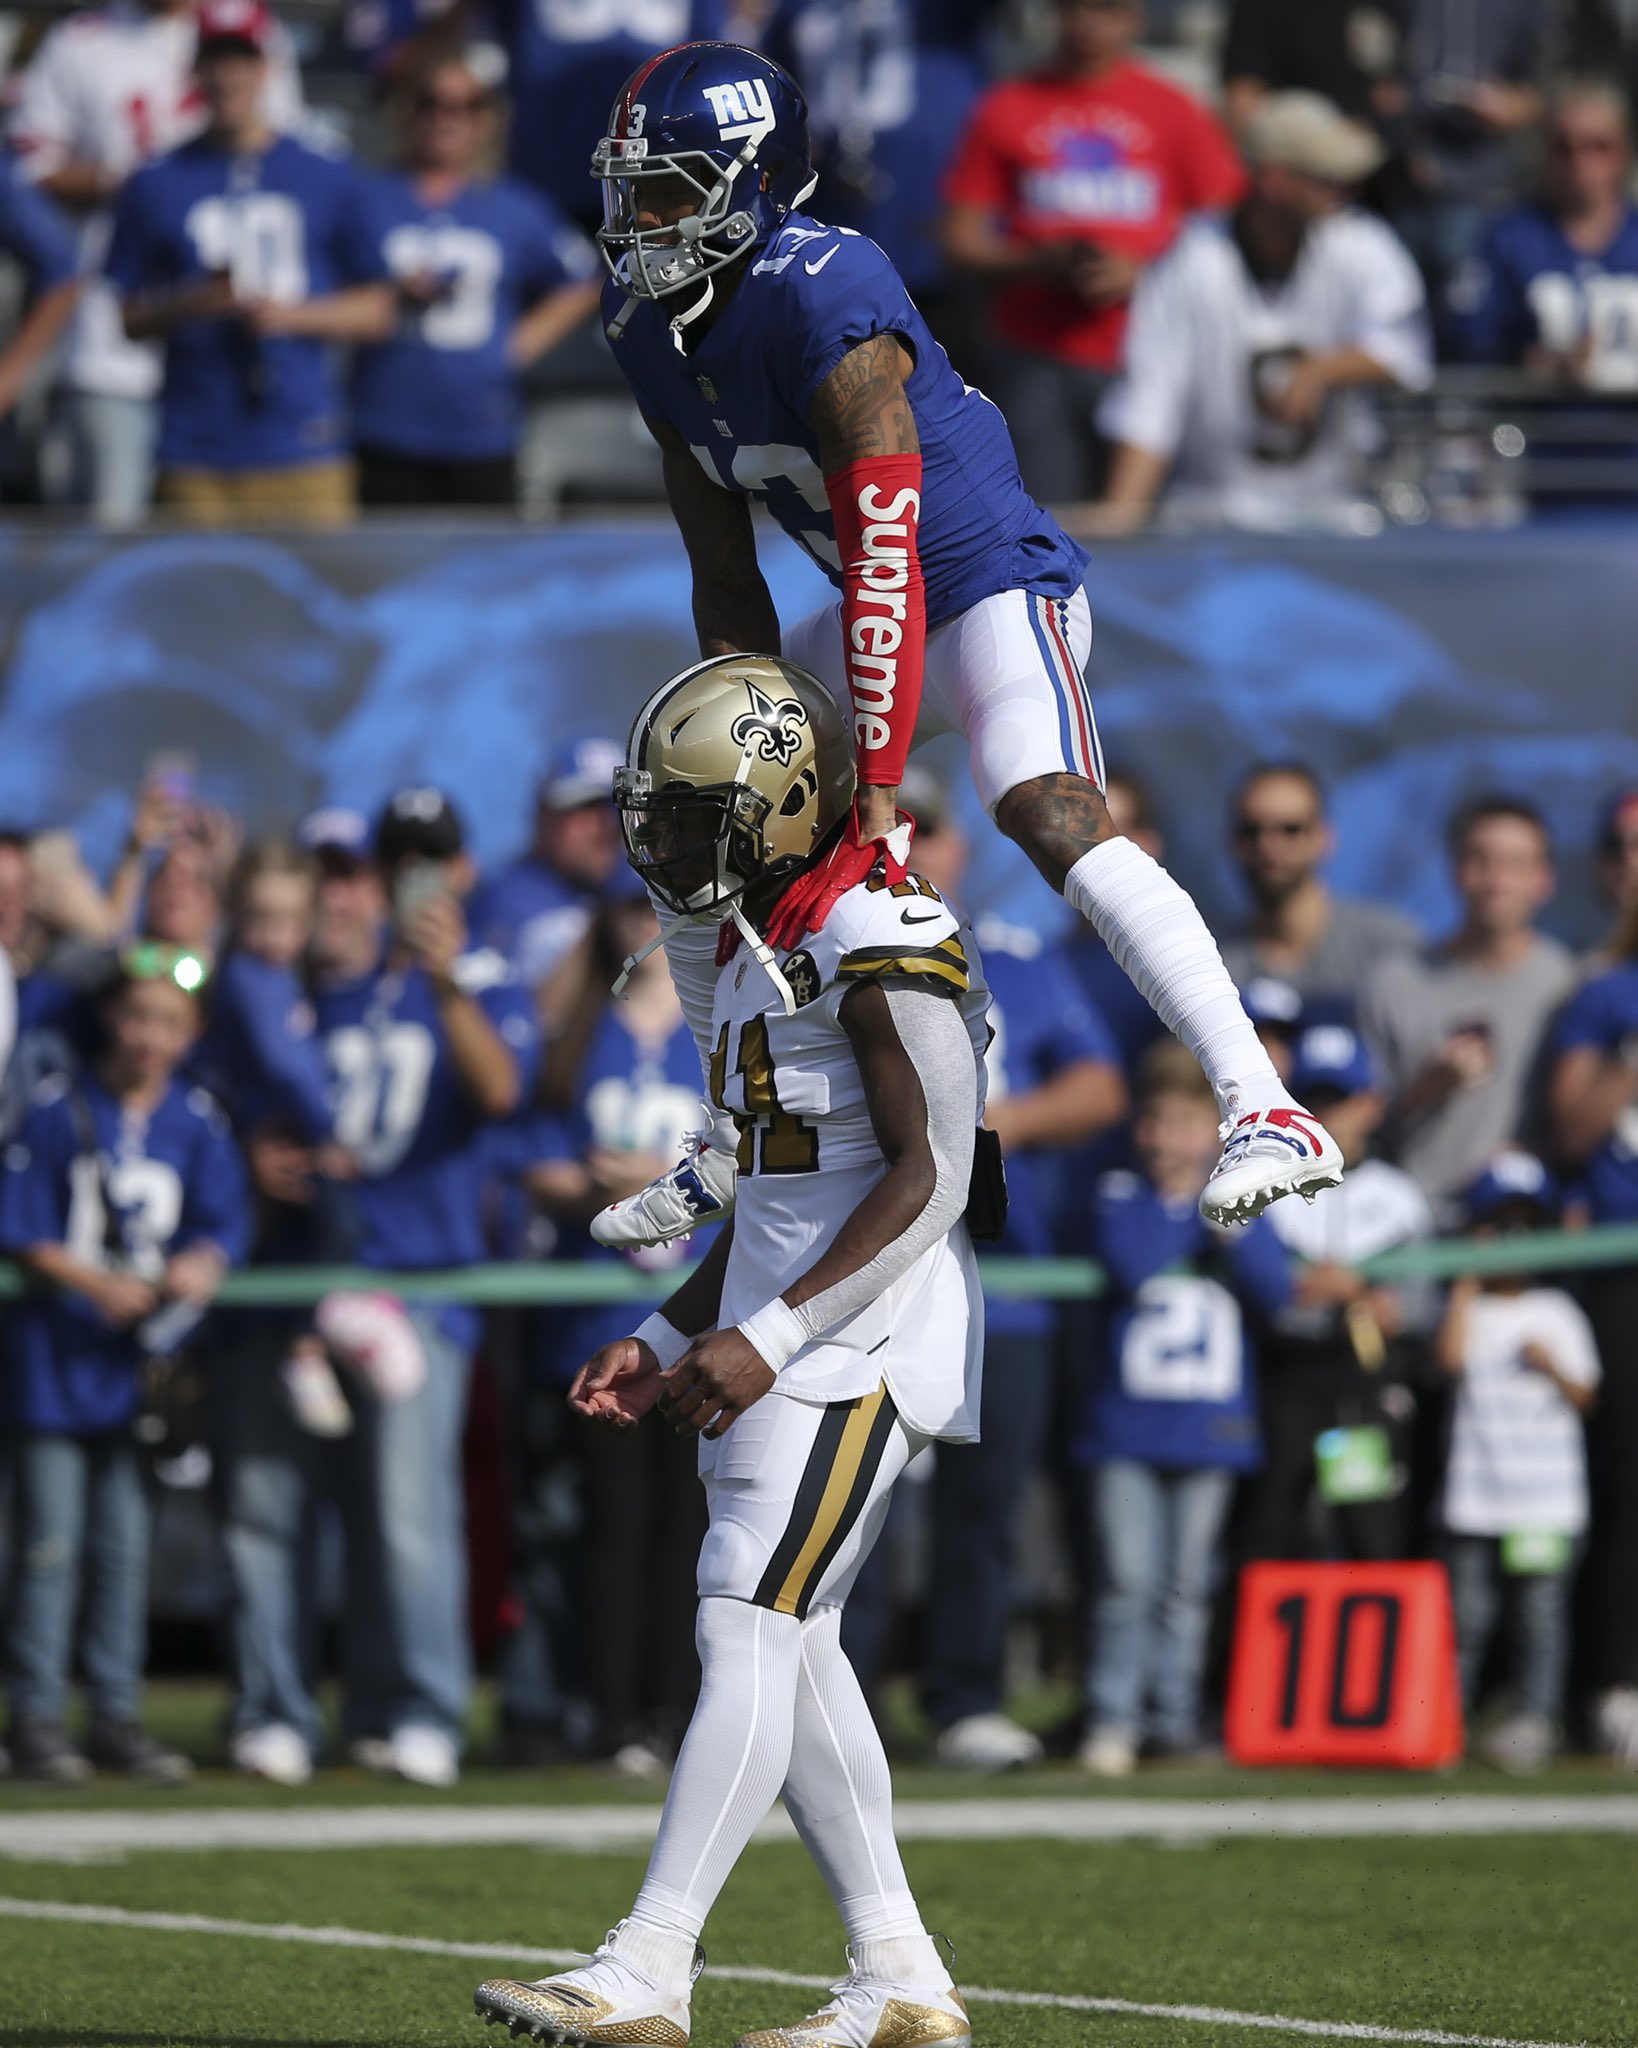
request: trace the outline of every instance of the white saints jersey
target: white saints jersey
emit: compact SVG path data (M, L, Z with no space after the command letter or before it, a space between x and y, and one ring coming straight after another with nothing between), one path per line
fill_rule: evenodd
M718 974L709 1083L715 1105L733 1114L740 1130L734 1233L719 1323L724 1328L756 1312L811 1266L887 1168L866 1105L863 1080L839 1011L848 991L866 980L958 1003L973 1047L981 1110L988 994L972 933L926 880L913 876L891 886L876 876L841 897L821 930L778 961L798 1006L788 1015L772 975L745 946ZM870 1394L884 1379L904 1421L926 1435L961 1441L977 1437L982 1304L972 1243L963 1221L880 1295L803 1347L779 1374L778 1393L824 1404Z
M191 6L169 13L154 12L132 0L117 0L113 6L73 16L51 28L19 81L10 131L26 176L39 181L71 163L89 164L120 182L153 158L174 149L198 131L205 115L194 73L196 22ZM116 294L96 279L81 299L65 350L64 379L71 388L117 396L149 398L159 389L161 357L158 346L126 339ZM280 132L294 129L304 117L301 87L289 31L277 23L270 39L265 103L268 119ZM79 229L82 269L99 272L112 234L113 204L91 209Z
M1327 406L1317 426L1296 426L1277 419L1267 407L1301 356L1358 347L1407 389L1424 389L1432 378L1431 346L1422 281L1405 246L1382 221L1349 209L1312 225L1290 277L1263 285L1251 275L1226 223L1194 221L1140 282L1133 300L1123 376L1100 407L1099 424L1109 438L1167 458L1173 463L1172 496L1179 502L1254 526L1345 495L1350 485L1350 450L1365 426L1356 401L1342 393Z

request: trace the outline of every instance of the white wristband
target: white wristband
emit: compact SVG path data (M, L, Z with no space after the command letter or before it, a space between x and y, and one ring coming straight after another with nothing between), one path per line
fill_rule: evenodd
M668 1369L684 1355L694 1340L678 1331L659 1311L654 1311L633 1334L636 1339L647 1344L655 1352L662 1370Z
M777 1297L738 1324L740 1332L753 1346L776 1375L809 1338L797 1312Z

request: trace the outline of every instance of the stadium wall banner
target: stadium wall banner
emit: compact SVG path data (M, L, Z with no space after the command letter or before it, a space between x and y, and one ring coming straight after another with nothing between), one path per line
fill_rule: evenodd
M542 528L381 524L313 538L163 535L127 539L39 526L0 532L0 825L71 824L98 865L112 861L145 760L179 747L198 757L204 794L270 830L322 800L372 807L403 781L437 781L455 796L482 862L503 858L525 842L534 784L549 751L569 735L604 729L618 736L647 691L693 656L686 563L670 526L642 518ZM1638 781L1638 592L1631 527L1611 524L1493 534L1394 533L1375 540L1152 540L1099 548L1087 584L1095 618L1092 687L1107 759L1150 783L1168 839L1168 859L1214 920L1233 922L1240 907L1224 831L1228 791L1253 761L1300 755L1327 778L1338 830L1335 887L1396 902L1436 929L1451 917L1441 826L1462 799L1493 788L1528 793L1546 812L1562 852L1560 892L1550 922L1575 942L1600 929L1589 855L1597 805L1621 780ZM958 778L974 859L968 890L975 907L1048 930L1067 914L1011 849L983 827L955 742L940 741L928 758ZM789 619L830 598L817 569L771 530L762 549L776 604Z

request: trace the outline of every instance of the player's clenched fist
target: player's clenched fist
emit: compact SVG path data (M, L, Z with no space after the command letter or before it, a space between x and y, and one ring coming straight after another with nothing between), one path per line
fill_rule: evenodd
M661 1374L660 1408L681 1435L700 1433L711 1439L720 1438L735 1419L771 1389L776 1374L737 1327L698 1337L676 1364Z
M654 1406L664 1387L657 1355L645 1341L629 1336L602 1346L580 1369L571 1384L567 1400L572 1410L603 1426L616 1429L630 1429Z

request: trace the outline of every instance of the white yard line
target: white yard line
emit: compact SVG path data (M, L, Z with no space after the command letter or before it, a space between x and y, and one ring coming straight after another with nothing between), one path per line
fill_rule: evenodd
M896 1832L905 1841L1053 1840L1095 1842L1134 1840L1199 1842L1234 1837L1335 1839L1481 1836L1550 1833L1638 1834L1638 1793L1521 1796L1428 1793L1381 1797L1248 1798L1244 1799L1027 1797L900 1801L895 1812ZM490 1806L420 1805L16 1812L0 1815L0 1858L75 1862L108 1860L135 1852L170 1850L380 1848L508 1844L579 1853L643 1852L652 1844L660 1809L650 1805ZM775 1812L756 1831L759 1842L793 1841L795 1834L783 1812Z
M262 1923L0 1896L0 1917L177 1933L213 1935L349 1949L385 1950L561 1969L581 1959L577 1952L393 1935L349 1928ZM1153 2018L1193 2024L1241 2027L1320 2039L1422 2045L1428 2048L1581 2048L1581 2044L1527 2041L1512 2037L1477 2036L1432 2029L1401 2029L1356 2022L1333 2022L1194 2005L1170 2005L1084 1995L963 1988L968 2000L1004 2006L1050 2008L1077 2012ZM751 1966L711 1966L712 1978L804 1990L829 1990L831 1979Z

